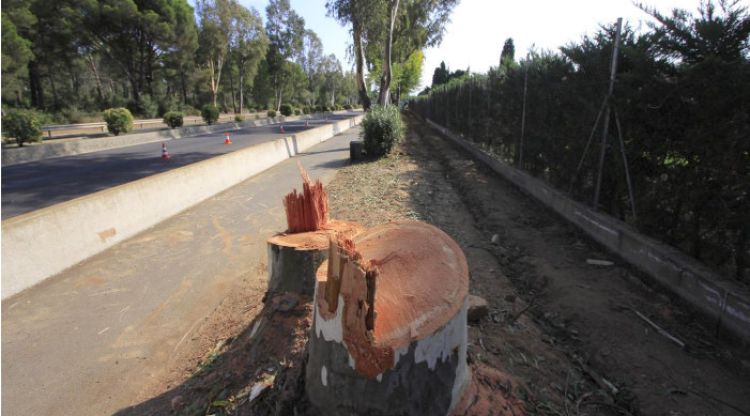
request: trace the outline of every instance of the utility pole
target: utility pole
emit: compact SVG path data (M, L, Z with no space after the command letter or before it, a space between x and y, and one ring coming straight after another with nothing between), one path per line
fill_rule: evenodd
M596 211L598 209L603 172L609 126L611 109L611 105L610 101L612 97L617 68L618 57L621 34L622 22L622 18L618 18L616 25L616 33L614 42L608 93L605 99L607 103L606 105L604 122L598 166L598 171L592 208Z

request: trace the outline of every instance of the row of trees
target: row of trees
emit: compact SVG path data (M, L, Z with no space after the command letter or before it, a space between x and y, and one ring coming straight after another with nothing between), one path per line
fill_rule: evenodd
M191 110L210 102L229 112L250 108L279 110L283 102L302 107L324 106L331 107L357 103L358 95L354 73L344 70L335 55L325 55L319 37L305 26L304 19L291 8L288 0L271 0L267 8L265 26L258 11L243 6L236 0L196 0L194 9L186 0L10 0L2 2L2 100L4 108L15 107L31 108L59 115L60 121L80 118L81 113L97 112L109 107L126 106L139 116L156 117L171 109Z
M640 6L658 21L647 33L637 34L627 25L623 31L613 103L616 110L610 130L599 209L631 223L644 232L669 243L725 273L743 281L750 281L750 98L750 13L738 1L703 2L696 15L680 9L666 15L645 6ZM598 168L600 124L596 139L587 144L608 85L615 27L605 27L593 35L563 47L557 52L531 50L526 57L516 62L511 42L507 42L499 65L485 74L467 75L433 87L431 93L413 100L409 105L417 112L476 141L495 154L566 191L587 204L592 201ZM637 217L632 215L623 163L617 137L617 123L621 129L635 194ZM519 151L523 132L523 152Z

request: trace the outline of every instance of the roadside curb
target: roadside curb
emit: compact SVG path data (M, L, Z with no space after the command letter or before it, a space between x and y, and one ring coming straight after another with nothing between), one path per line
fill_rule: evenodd
M360 123L364 115L359 114L353 117L194 163L14 217L2 222L2 299L5 299L65 270L204 200L217 194Z
M51 158L90 153L105 150L159 141L178 139L223 131L232 131L248 127L256 127L313 118L314 115L322 115L326 113L317 113L312 115L284 116L239 122L230 122L211 125L191 126L140 133L136 133L117 136L83 139L74 141L27 146L21 149L17 148L2 148L1 163L2 167L26 163ZM332 112L336 114L340 112Z
M426 118L426 123L441 135L462 148L526 194L532 197L574 225L614 254L641 271L672 293L707 317L716 325L717 331L724 330L746 343L750 341L750 291L746 290L671 246L641 234L629 225L608 215L593 211L586 206L570 198L542 181L499 160L482 150L476 145Z

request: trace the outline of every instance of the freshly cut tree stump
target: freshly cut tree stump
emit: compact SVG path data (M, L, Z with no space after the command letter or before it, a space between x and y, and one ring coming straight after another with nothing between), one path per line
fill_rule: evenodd
M306 372L306 390L309 400L324 415L448 415L459 402L470 377L466 361L468 269L465 257L458 245L442 231L430 225L415 221L400 221L374 227L349 239L338 237L330 246L329 260L318 269L314 303L314 322L308 344L309 354Z
M282 233L272 236L268 241L268 270L269 276L267 298L271 295L283 292L291 292L311 297L313 293L316 280L315 275L318 268L324 262L328 255L329 241L331 236L340 235L350 238L362 231L363 227L357 224L343 221L332 220L321 230L298 233Z

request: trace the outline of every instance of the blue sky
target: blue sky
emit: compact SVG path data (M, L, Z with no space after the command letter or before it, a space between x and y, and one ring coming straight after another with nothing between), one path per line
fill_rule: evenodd
M516 58L523 56L533 44L536 48L553 49L580 38L583 34L596 32L598 25L612 23L620 16L635 28L645 30L650 18L628 0L462 0L453 11L451 21L447 26L442 44L438 47L425 50L425 62L419 89L430 83L433 70L443 60L452 69L470 69L474 72L484 72L491 66L497 64L504 40L513 36L516 49ZM305 20L306 26L316 32L321 39L326 53L333 53L341 60L344 68L352 68L352 64L346 60L345 50L351 41L348 28L342 27L333 19L326 17L325 0L291 0L291 5ZM640 0L666 14L675 7L696 11L700 0ZM267 0L239 0L245 7L255 7L265 19Z

